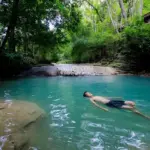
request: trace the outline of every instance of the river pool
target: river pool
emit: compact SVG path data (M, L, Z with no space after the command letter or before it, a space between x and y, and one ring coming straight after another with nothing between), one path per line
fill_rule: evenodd
M138 109L145 114L150 115L150 78L131 76L90 76L88 77L54 77L46 78L48 77L27 78L14 81L7 81L2 83L0 87L0 98L6 100L22 100L34 102L44 109L48 115L48 126L45 130L49 131L49 135L44 145L46 145L43 150L139 150L150 150L150 121L128 111L109 108L110 112L104 112L94 106L86 99L82 96L84 91L89 91L96 95L100 95L108 97L119 97L136 102ZM30 145L35 149L41 150L40 143L36 145ZM41 137L41 141L43 141L44 133Z

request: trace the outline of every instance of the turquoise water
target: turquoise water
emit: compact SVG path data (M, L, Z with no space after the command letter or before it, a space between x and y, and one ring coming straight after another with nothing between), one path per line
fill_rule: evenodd
M48 140L44 141L51 147L43 150L114 150L138 150L136 149L145 150L150 150L150 121L128 111L113 109L109 108L110 112L104 112L98 108L94 106L86 99L82 97L84 90L89 91L96 95L99 95L111 97L123 97L124 99L131 100L135 101L139 110L146 114L150 116L150 78L139 77L129 76L98 76L96 77L68 77L36 78L30 78L22 79L15 81L8 81L1 84L0 89L0 97L4 99L12 99L31 101L36 103L47 112L49 120L47 130L50 134ZM34 147L38 147L39 150L41 145L34 145ZM43 137L41 137L42 142Z

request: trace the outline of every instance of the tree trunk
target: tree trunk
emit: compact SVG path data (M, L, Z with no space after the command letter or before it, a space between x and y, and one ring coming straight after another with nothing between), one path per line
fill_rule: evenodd
M133 15L137 15L138 14L137 9L136 5L137 7L136 3L137 5L137 0L134 0L133 2L132 13Z
M108 0L106 0L107 5L108 9L108 12L113 26L117 33L119 33L118 29L112 17L112 12L111 14L110 6Z
M127 20L127 17L126 12L124 7L123 0L118 0L121 11L122 15L125 20Z
M15 30L11 30L10 34L9 38L10 37L8 40L8 42L9 50L14 51L15 51L16 44L15 37Z
M140 3L139 12L142 17L143 7L143 0L140 0Z
M15 29L17 22L18 14L19 4L19 0L14 0L13 3L11 16L9 22L9 24L7 30L6 35L2 43L0 48L0 52L2 52L5 47L6 44L9 38L9 48L11 48L11 50L15 51L15 44L16 46L14 39L15 41Z
M132 11L133 4L133 0L129 0L127 13L127 17L132 17L133 12Z

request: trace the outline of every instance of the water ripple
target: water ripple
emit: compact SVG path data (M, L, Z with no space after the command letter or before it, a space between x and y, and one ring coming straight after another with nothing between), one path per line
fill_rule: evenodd
M142 138L144 138L144 134L137 133L132 131L127 137L123 136L120 137L120 141L123 145L127 145L131 147L133 147L139 149L144 149L141 147L143 147L145 143L143 141L142 143Z
M138 116L128 112L114 109L110 109L111 113L106 113L98 109L93 106L87 101L82 99L83 90L86 89L97 95L117 96L121 96L127 99L131 99L135 101L140 111L148 115L149 113L150 102L149 99L149 90L150 82L145 81L144 83L139 80L132 80L136 82L132 82L131 83L132 79L128 77L114 77L112 81L112 77L83 77L73 78L56 77L52 78L46 78L29 79L20 81L16 81L7 85L0 90L1 95L0 96L3 97L10 108L13 101L11 101L12 97L16 99L20 98L22 99L29 100L34 98L38 104L45 108L49 115L48 119L49 128L47 129L50 133L47 138L46 137L49 146L46 150L52 149L53 150L132 150L150 150L150 135L149 122ZM16 125L14 119L12 121L13 115L10 111L7 115L8 117L4 121L5 125L4 132L5 135L10 135ZM7 140L8 136L0 136L0 150L2 149L4 145ZM38 150L39 146L32 144L29 150Z

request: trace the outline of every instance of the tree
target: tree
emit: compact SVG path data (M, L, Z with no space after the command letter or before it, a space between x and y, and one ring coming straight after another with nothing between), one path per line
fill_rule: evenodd
M6 35L1 45L0 50L1 51L3 50L5 46L7 41L8 41L8 37L9 39L9 48L12 49L13 52L15 49L15 44L14 37L15 39L14 34L16 25L18 16L19 2L19 0L13 0L11 15L9 19L9 23L7 29Z
M35 48L33 47L40 49L41 46L53 47L51 46L57 44L57 40L60 40L59 42L61 42L60 38L64 38L65 37L58 36L60 31L59 29L62 28L67 29L65 30L75 29L80 21L80 15L78 11L77 10L78 5L75 3L56 1L57 2L52 2L45 0L39 1L21 0L23 1L17 0L3 0L1 3L1 8L2 8L0 12L0 20L3 27L3 28L7 29L6 34L4 29L3 31L2 31L4 36L0 47L0 50L9 49L9 51L15 52L18 48L19 50L20 51L27 52ZM54 31L50 31L49 29L49 25L52 20L55 22L55 26L56 30ZM4 19L3 15L6 10L6 16ZM46 40L45 37L49 37L49 40ZM36 40L40 38L43 40ZM39 41L43 41L43 43L41 42Z
M126 12L124 6L123 0L118 0L121 11L122 15L125 20L127 20L127 17Z
M99 8L95 8L97 7L93 5L92 2L88 1L90 0L85 0L85 3L86 1L88 5L92 7L93 11L94 9L96 13L97 14L100 21L103 22L103 20L98 9Z
M42 60L47 60L46 54L52 52L58 44L63 44L68 41L68 37L67 33L77 30L78 26L81 17L78 8L78 4L74 1L61 1L57 0L52 1L44 0L38 1L40 0L2 0L0 7L0 36L1 40L0 44L0 61L1 59L0 67L5 69L1 72L6 72L5 68L18 68L13 71L18 72L23 67L29 64L29 65L38 62ZM51 22L54 22L54 28L52 31L49 27Z

